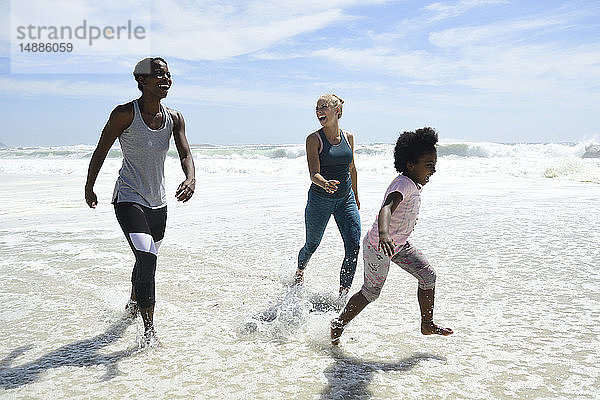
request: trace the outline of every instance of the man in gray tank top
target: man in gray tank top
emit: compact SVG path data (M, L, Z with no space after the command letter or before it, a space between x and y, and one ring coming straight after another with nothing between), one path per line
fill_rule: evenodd
M89 207L95 208L99 202L93 190L94 184L108 152L118 137L123 155L123 163L113 192L112 201L118 221L135 256L135 263L131 278L132 286L131 295L126 309L134 318L139 310L145 326L144 344L159 345L154 326L155 286L155 275L157 255L165 230L167 213L164 177L164 164L171 136L173 136L185 178L176 191L177 201L187 202L195 191L195 172L192 154L185 133L185 122L180 112L163 106L160 101L166 97L172 84L171 74L164 59L157 57L144 59L137 63L133 73L142 95L137 100L118 106L113 110L103 130L96 148L90 161L85 189L85 198Z

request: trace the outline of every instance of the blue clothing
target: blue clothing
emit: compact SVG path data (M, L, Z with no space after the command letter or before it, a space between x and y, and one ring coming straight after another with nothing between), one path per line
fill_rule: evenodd
M340 273L340 286L350 288L354 278L360 246L361 226L360 217L353 190L351 188L343 198L332 198L323 196L311 188L308 193L308 200L305 211L305 218L306 240L304 247L300 250L298 257L298 269L304 269L310 258L319 245L331 215L333 214L344 243L345 254Z
M353 153L345 135L340 129L341 140L339 144L335 145L331 145L326 136L322 128L318 132L322 145L322 149L319 153L320 169L319 173L327 180L336 180L340 182L335 193L329 193L319 186L313 183L310 188L322 196L330 198L345 198L352 187L352 183L349 168L350 164L353 160Z

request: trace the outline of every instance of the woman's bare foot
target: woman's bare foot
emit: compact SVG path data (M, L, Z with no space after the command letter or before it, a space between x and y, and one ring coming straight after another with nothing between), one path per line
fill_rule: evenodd
M304 270L298 268L295 273L294 280L294 284L302 286L304 282Z
M421 333L424 335L437 335L448 336L454 333L452 329L448 328L441 327L433 323L433 321L422 321L421 328Z
M336 345L336 347L339 343L340 336L341 336L345 327L345 323L344 325L338 318L335 318L331 320L330 327L330 333L331 341L332 345Z
M340 311L346 304L348 300L349 290L349 288L340 287L339 292L339 297L335 300L334 304L334 308L336 311Z

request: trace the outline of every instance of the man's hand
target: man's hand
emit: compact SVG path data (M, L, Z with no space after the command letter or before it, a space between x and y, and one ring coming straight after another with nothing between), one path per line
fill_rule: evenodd
M175 196L178 201L186 202L193 196L195 188L195 178L190 180L186 180L180 184L176 192Z

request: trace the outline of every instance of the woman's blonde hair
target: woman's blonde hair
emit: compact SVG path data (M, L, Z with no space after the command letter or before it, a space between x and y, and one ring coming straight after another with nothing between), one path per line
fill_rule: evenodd
M329 106L332 106L339 109L338 119L342 117L344 100L340 97L335 94L325 94L320 96L317 102L320 100L324 100Z

